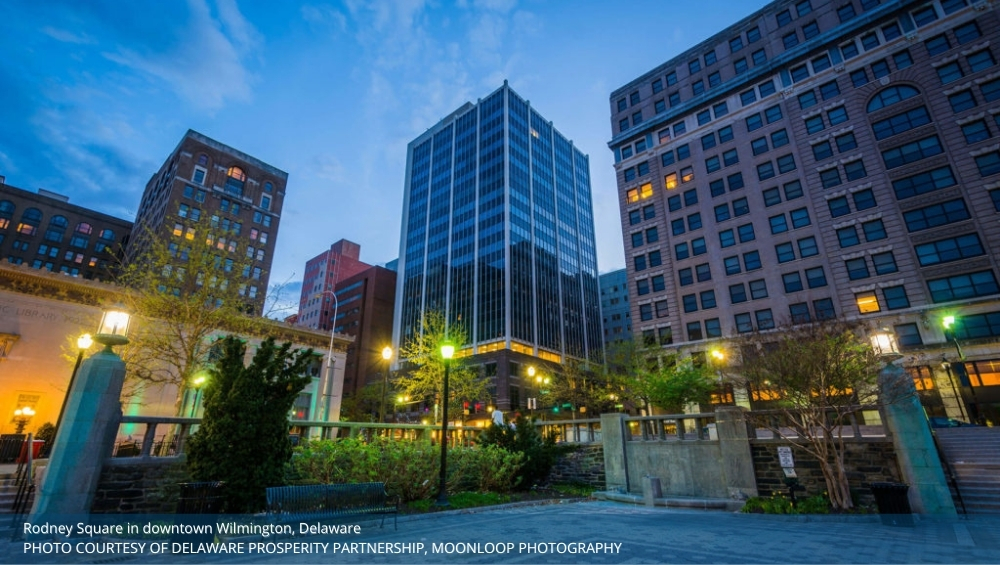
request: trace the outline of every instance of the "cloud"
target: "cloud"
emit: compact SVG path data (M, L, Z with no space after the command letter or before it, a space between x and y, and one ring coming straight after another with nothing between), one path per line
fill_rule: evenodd
M250 23L245 19L231 0L217 0L219 19L214 19L208 5L199 0L189 0L190 18L173 39L174 45L166 49L148 45L137 48L118 47L116 51L103 53L107 59L136 71L141 75L156 79L194 107L210 111L217 110L230 101L249 101L252 93L251 85L253 78L243 61L252 55L260 42L259 35Z
M85 34L76 34L66 30L55 28L51 26L44 26L40 31L44 34L60 42L85 45L88 44L97 44L96 40Z
M337 33L344 33L347 29L347 18L342 12L328 5L305 5L300 8L300 13L303 19L308 23L319 28L326 28Z

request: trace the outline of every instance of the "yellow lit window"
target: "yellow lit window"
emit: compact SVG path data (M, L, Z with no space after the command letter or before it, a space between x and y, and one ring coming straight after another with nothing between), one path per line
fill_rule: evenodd
M9 219L5 218L0 218L0 229L6 229L9 227L10 221Z
M182 235L183 233L183 227L182 225L178 223L179 224L175 224L173 231L173 235L178 237Z
M644 183L640 188L640 198L643 199L650 197L653 193L653 191L651 183Z
M561 355L543 350L539 350L538 357L541 359L554 362L555 363L562 363L562 359Z
M676 188L678 184L678 180L677 173L671 173L665 176L665 186L666 190L670 190Z
M773 390L765 389L760 390L756 390L752 391L752 399L755 401L762 401L777 400L781 398L778 392Z
M856 302L860 312L862 314L872 313L880 311L880 307L876 296L874 292L865 292L856 294Z
M98 259L95 257L91 257L89 262L88 265L90 267L95 267L97 263Z
M694 176L693 169L692 167L686 167L681 170L681 182L686 183L692 181Z
M246 175L243 170L236 166L228 168L227 175L239 181L246 181Z
M627 191L627 202L632 203L639 201L639 192L637 188L635 189L631 189Z
M189 240L193 240L195 235L195 229L192 227L188 227L185 234L185 238Z
M26 235L34 235L36 230L35 226L29 225L31 224L22 223L18 225L17 232Z
M524 353L529 355L533 354L533 348L527 345L515 342L511 342L511 350L517 352Z
M969 375L971 383L975 386L995 386L1000 385L1000 361L978 361L974 363L973 370L969 370Z

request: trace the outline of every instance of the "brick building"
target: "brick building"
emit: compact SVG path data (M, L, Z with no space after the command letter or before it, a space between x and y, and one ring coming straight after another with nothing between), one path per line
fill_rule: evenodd
M8 185L4 177L0 177L0 258L11 264L24 265L85 279L110 280L122 251L129 240L133 226L132 222L69 203L69 197L42 189L32 192Z
M219 248L253 260L246 273L239 273L241 292L261 311L267 289L284 200L288 174L256 158L189 129L178 145L148 182L142 197L135 223L135 233L126 250L126 258L137 257L148 243L150 237L197 239L195 225L208 219L212 227L230 233L227 242L218 241Z
M360 261L360 244L342 239L335 243L326 251L307 261L304 273L298 314L294 324L315 329L328 330L332 328L331 318L334 314L333 301L328 293L333 291L340 282L370 268L369 264Z
M614 91L610 98L612 140L608 143L615 155L633 326L644 340L697 356L745 332L836 317L870 321L871 327L892 326L908 355L906 364L923 388L929 411L963 419L1000 420L1000 285L996 276L1000 254L1000 147L1000 68L996 65L1000 18L992 3L955 0L881 2L877 0L778 0ZM940 321L945 314L958 315L954 344L947 339ZM965 347L963 359L953 345Z

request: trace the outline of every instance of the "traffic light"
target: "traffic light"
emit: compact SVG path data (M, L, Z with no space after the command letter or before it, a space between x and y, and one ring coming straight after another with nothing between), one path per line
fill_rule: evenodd
M560 409L559 406L553 406L552 410L554 414L558 414Z

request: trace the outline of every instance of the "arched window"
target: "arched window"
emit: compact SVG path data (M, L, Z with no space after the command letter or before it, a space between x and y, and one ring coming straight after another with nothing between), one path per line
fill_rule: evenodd
M44 235L44 240L55 243L61 243L63 239L66 228L68 224L68 220L63 216L57 215L50 218L49 226Z
M22 223L29 223L36 226L40 223L43 216L42 212L36 208L28 208L22 215Z
M228 169L227 173L228 177L226 181L225 188L226 192L239 197L243 196L244 183L246 179L246 175L243 170L238 167L233 166Z
M228 169L227 174L230 178L233 178L241 182L245 182L246 178L246 175L242 169L238 167L233 166Z
M113 230L109 229L105 229L100 232L99 239L107 241L112 241L116 238Z
M920 93L916 88L906 85L897 85L885 89L876 94L869 102L867 108L867 112L872 112L892 105L902 101L919 95Z
M268 181L264 183L264 191L270 194L273 190L273 184L269 181Z
M0 200L0 229L7 229L10 224L10 218L12 217L16 207L10 200Z
M81 234L90 235L94 229L91 224L84 222L80 222L76 227L75 231Z
M33 235L37 232L37 227L40 223L42 219L42 212L36 208L28 208L23 212L17 231L22 234L27 235Z
M68 226L68 221L65 217L60 215L56 215L51 218L49 223L49 227L58 229L60 228L64 229Z
M197 164L203 166L207 166L208 162L208 158L206 154L202 154L200 155L199 155L197 160Z

